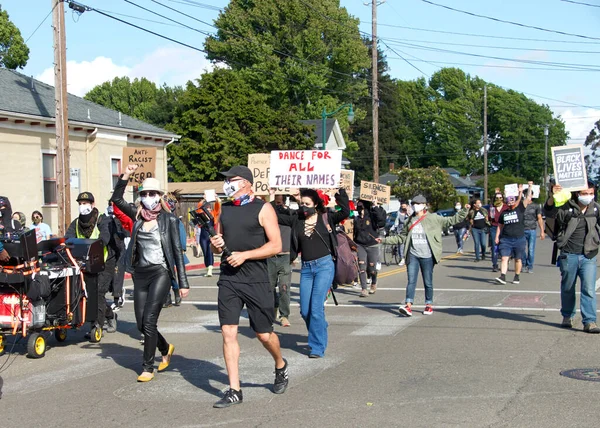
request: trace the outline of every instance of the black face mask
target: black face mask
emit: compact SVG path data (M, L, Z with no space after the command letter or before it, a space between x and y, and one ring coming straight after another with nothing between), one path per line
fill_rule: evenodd
M361 215L364 210L364 206L358 206L357 208L357 212Z
M299 214L301 218L307 218L315 214L316 213L316 209L313 207L301 207L299 211Z

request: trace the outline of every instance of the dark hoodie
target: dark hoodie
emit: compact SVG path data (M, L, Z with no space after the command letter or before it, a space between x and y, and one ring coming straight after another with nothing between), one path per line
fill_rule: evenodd
M10 202L8 198L4 196L0 196L0 233L11 232L18 231L22 229L22 225L16 220L11 219L13 215L12 208Z

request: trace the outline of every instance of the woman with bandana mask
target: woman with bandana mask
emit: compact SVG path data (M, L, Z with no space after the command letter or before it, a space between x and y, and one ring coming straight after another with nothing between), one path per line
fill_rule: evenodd
M400 306L399 310L400 314L408 317L412 316L412 309L416 288L418 274L420 268L425 288L425 304L424 315L431 315L433 311L433 269L435 264L439 263L442 257L442 230L452 225L461 222L466 218L470 205L466 206L451 217L444 217L433 214L428 214L427 207L427 202L424 196L418 195L413 198L412 203L414 214L399 235L385 238L380 241L386 244L405 244L405 257L407 261L407 268L408 284L406 288L405 306Z
M131 164L126 167L125 172L117 183L111 200L119 209L134 221L131 238L126 255L126 262L134 283L134 309L138 329L144 334L143 370L137 382L148 382L154 378L154 361L156 349L160 351L163 360L158 367L158 372L164 371L169 365L175 348L173 344L169 344L157 329L157 322L166 296L170 291L173 279L178 278L180 296L184 298L188 295L189 290L179 232L179 220L170 211L162 196L165 192L160 189L158 180L154 178L146 178L138 189L141 202L139 208L135 209L123 199L130 175L139 167Z
M93 194L89 192L81 192L76 199L79 205L79 215L70 225L65 235L65 239L77 238L82 239L100 239L105 249L105 261L107 257L107 248L111 239L111 235L108 222L95 206L95 199ZM105 320L114 320L114 314L110 306L106 305L105 295L108 290L101 287L100 278L100 274L84 273L84 278L89 290L96 290L95 299L88 299L87 317L91 321L91 331L85 336L93 342L99 342L103 335L103 329ZM93 301L96 303L95 307L90 307Z
M340 208L339 212L327 212L323 201L318 192L312 189L303 189L292 195L300 205L297 216L278 216L280 223L292 227L292 243L294 250L301 254L302 263L300 283L300 305L301 315L305 322L308 330L308 344L310 349L309 358L320 358L324 357L328 342L328 324L325 317L324 304L333 281L335 272L335 267L332 256L336 252L337 239L329 233L329 229L335 231L337 225L350 215L348 194L342 188L335 195L336 203ZM326 226L323 215L326 211L328 224Z

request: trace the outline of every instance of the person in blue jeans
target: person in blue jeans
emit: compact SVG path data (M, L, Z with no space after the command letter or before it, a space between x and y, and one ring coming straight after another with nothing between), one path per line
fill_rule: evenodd
M573 328L576 311L576 281L580 277L581 287L580 305L583 325L583 330L588 333L596 334L600 333L600 329L596 323L596 316L597 308L595 287L597 268L597 256L600 243L599 225L600 205L594 201L595 193L595 186L590 181L586 189L572 193L572 198L558 208L555 203L554 195L563 189L558 185L553 186L552 193L544 207L547 216L555 218L556 243L561 252L558 259L561 275L561 314L563 318L561 326L565 328Z
M531 203L525 208L524 221L526 245L526 250L524 253L522 258L523 272L528 273L533 273L533 269L537 236L537 228L539 224L541 232L541 240L545 239L544 225L542 217L542 210L540 204L536 203ZM529 188L523 192L526 196L528 194Z
M292 227L292 245L301 255L302 264L300 282L300 312L308 330L309 358L320 358L324 357L328 342L328 324L326 320L324 306L328 294L333 282L335 270L332 254L336 254L337 240L329 230L335 231L336 225L350 216L349 199L344 189L340 189L335 196L339 211L327 212L322 197L315 189L303 189L292 195L299 203L300 207L296 215L285 215L278 212L279 223Z
M488 217L488 212L482 206L481 200L478 199L474 201L473 208L469 213L468 218L470 225L474 243L475 255L475 262L479 262L481 260L485 260L487 243L487 234L489 230Z
M464 254L463 246L464 248L465 237L469 224L466 218L460 222L453 225L453 229L456 241L457 247L457 254ZM459 201L455 205L455 211L458 212L462 209L462 205Z

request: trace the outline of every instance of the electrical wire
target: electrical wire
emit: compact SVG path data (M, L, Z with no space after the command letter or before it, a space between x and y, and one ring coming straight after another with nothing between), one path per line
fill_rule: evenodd
M592 7L600 8L600 5L596 5L584 2L575 1L571 0L561 0L562 2L574 4L578 5L582 5Z
M166 0L171 2L185 5L190 6L216 11L222 11L223 9L217 6L197 2L189 0Z
M430 76L424 72L405 58L392 48L384 42L382 40L382 42L386 47L397 55L404 61L410 65L412 67L418 71L426 77L429 78Z
M29 36L25 41L25 45L27 43L45 22L52 13L57 4L55 4L51 9L49 13L45 16L35 29Z
M184 27L190 29L206 36L211 36L211 33L206 32L187 25L186 25L175 20L165 16L146 8L135 3L129 0L122 0L127 3L139 8L150 13L168 20Z
M533 29L540 31L552 33L574 37L592 40L600 40L600 38L583 35L574 33L570 33L562 31L549 29L541 27L529 25L507 20L497 18L479 14L455 8L428 0L418 0L424 3L449 10L460 13L475 17L512 25L517 26L524 28L528 28Z

